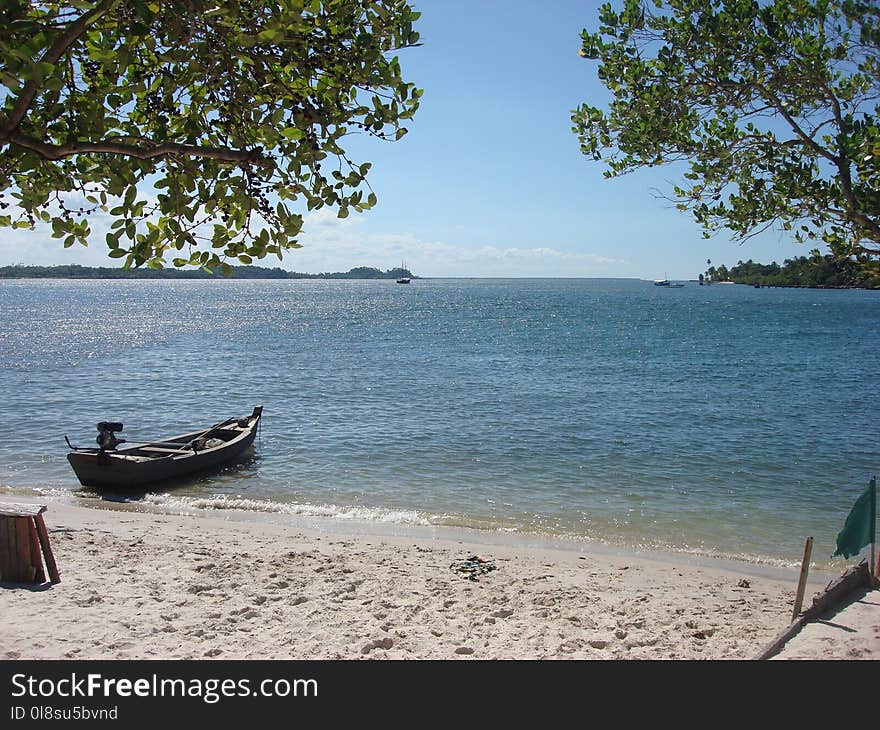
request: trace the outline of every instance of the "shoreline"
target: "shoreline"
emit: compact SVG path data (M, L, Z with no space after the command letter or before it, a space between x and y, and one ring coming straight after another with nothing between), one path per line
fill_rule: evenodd
M16 499L50 504L45 518L63 582L41 591L4 584L0 592L0 657L40 659L211 658L434 658L525 659L548 658L611 659L751 659L789 621L796 580L766 576L752 564L701 564L666 560L654 553L623 555L590 544L577 551L551 546L493 544L459 532L432 536L356 534L350 530L327 530L326 519L319 529L223 515L185 515L130 509L99 509L43 499ZM473 582L449 569L452 563L474 554L493 561L496 569ZM808 588L807 599L823 585L814 579Z
M796 583L801 564L776 557L728 554L697 549L686 550L668 546L636 545L585 536L475 527L470 526L350 517L344 514L318 514L285 509L286 503L264 501L273 509L243 508L232 506L198 506L205 500L214 504L219 497L173 497L167 501L141 500L134 501L105 499L94 493L80 494L53 489L0 486L0 499L47 502L100 510L186 516L256 524L267 523L321 534L379 538L406 538L465 542L484 546L550 550L583 554L588 553L617 558L641 559L663 563L697 567L720 568L778 580ZM824 584L836 577L840 571L812 560L810 568L809 584Z

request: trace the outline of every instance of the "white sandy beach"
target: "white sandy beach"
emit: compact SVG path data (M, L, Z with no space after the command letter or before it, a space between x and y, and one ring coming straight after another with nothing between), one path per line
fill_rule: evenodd
M857 597L849 604L829 617L808 623L773 659L880 659L880 590L874 590L861 597Z
M231 520L222 515L178 515L99 509L50 502L45 518L63 582L48 589L33 589L5 584L0 589L0 658L57 659L155 658L298 659L342 658L617 659L751 659L789 622L797 571L789 581L764 577L750 565L709 567L648 557L483 544L452 539L343 535L264 522ZM864 614L855 617L858 635L846 631L812 640L805 631L791 643L792 657L843 658L880 656L877 591L867 596ZM494 560L498 569L473 582L451 570L450 563L473 554ZM812 584L806 598L822 587Z

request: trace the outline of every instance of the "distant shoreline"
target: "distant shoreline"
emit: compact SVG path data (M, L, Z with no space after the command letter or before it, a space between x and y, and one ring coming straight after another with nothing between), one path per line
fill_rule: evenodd
M210 273L202 269L169 269L94 267L75 265L33 266L14 265L0 267L0 280L42 279L81 280L353 280L396 280L402 277L418 280L425 279L404 268L396 268L383 271L372 267L355 267L346 272L305 273L285 270L278 267L271 268L256 266L231 266L232 276L226 277L220 270ZM750 280L707 281L702 285L738 285L757 288L769 288L878 291L876 287L842 284L757 283ZM596 279L638 281L651 282L637 277L467 277L457 276L453 277L426 277L431 278L471 280L476 279L522 280L537 279L583 280ZM688 285L700 285L698 279L683 279Z
M288 271L278 267L270 268L254 266L232 266L232 277L226 277L220 271L211 273L201 269L192 269L188 270L170 269L91 267L76 265L60 265L56 266L10 266L0 267L0 279L198 279L202 280L215 279L360 279L395 280L400 277L419 278L407 269L399 268L384 271L370 267L355 267L346 272L329 272L314 274Z
M809 284L795 284L791 283L777 284L758 284L747 281L719 281L706 283L702 286L731 285L737 285L761 289L807 289L830 290L849 290L878 291L876 287L849 285Z

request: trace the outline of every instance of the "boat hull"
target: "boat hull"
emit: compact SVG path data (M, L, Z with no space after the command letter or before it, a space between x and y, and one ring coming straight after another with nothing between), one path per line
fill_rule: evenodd
M261 410L248 418L248 425L222 444L214 447L186 452L170 454L150 458L140 455L145 447L134 446L114 451L100 451L96 449L80 449L69 452L67 458L81 484L85 486L112 489L134 489L211 470L237 459L253 443L261 416ZM164 444L177 444L190 435L153 443L151 451L162 451L154 447Z

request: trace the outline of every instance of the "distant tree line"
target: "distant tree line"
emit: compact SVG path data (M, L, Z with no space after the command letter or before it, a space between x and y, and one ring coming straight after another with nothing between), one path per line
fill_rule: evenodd
M785 260L781 266L777 263L761 264L749 260L745 262L740 261L729 269L723 265L709 267L705 274L700 274L700 280L707 283L727 281L740 284L765 286L821 288L856 288L875 289L880 288L880 275L868 270L857 261L850 259L841 259L831 254L822 256L817 250L809 256L803 256Z
M209 272L202 269L181 270L173 269L91 267L75 265L40 266L10 266L0 267L0 278L54 278L77 279L221 279L228 278L221 272ZM355 267L346 272L340 272L313 274L288 271L277 267L269 268L248 265L246 266L231 266L232 278L239 279L396 279L400 277L417 278L406 268L395 268L384 271L370 267Z

